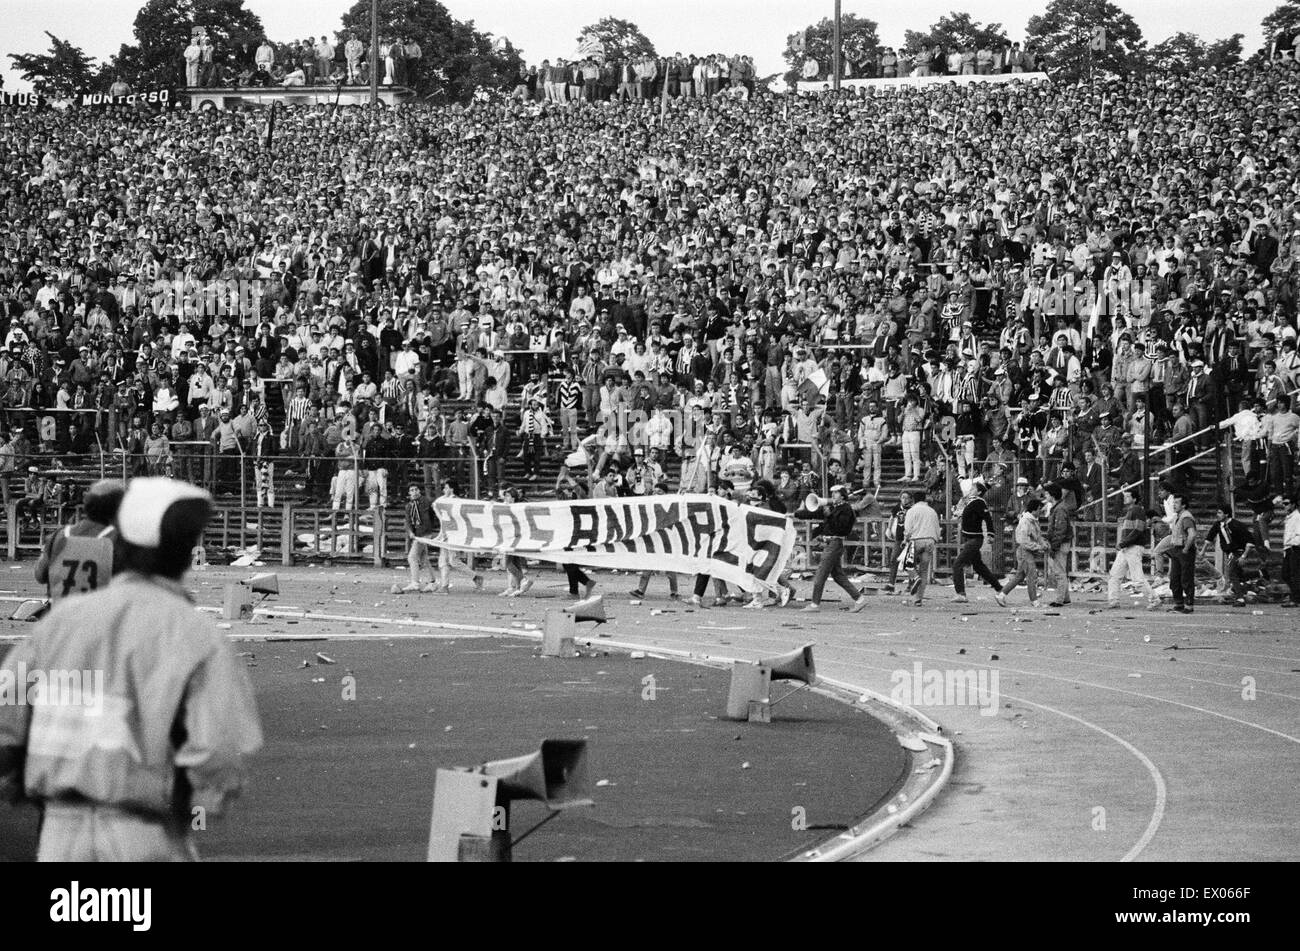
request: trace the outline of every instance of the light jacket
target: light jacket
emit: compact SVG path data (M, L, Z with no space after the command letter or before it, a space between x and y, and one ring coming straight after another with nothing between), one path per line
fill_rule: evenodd
M1026 511L1021 515L1015 531L1015 542L1018 547L1036 553L1044 551L1046 547L1038 517L1032 512Z
M57 692L60 702L0 703L0 794L20 792L34 801L88 802L163 817L188 816L195 806L217 815L239 790L245 775L244 759L262 747L262 736L251 684L232 647L210 619L196 613L186 591L175 581L129 573L116 578L106 589L60 601L27 639L12 650L0 666L8 682L30 684L32 672L81 673L80 698L65 690Z

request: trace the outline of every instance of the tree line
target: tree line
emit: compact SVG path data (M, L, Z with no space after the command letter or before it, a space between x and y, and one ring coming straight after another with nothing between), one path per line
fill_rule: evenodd
M1043 13L1030 17L1024 32L1025 42L1044 58L1053 77L1072 81L1096 71L1125 75L1155 69L1166 71L1191 71L1203 68L1229 68L1243 62L1243 33L1208 42L1191 32L1177 32L1151 47L1133 17L1108 0L1050 0ZM887 48L910 59L937 46L944 51L1007 47L1011 41L1002 23L979 23L969 13L954 12L939 19L926 30L906 30L902 45L893 47L881 42L876 21L849 13L841 18L842 75L861 75L865 62L876 61ZM788 37L784 57L789 69L784 78L792 84L802 78L803 65L811 59L817 62L824 77L832 69L833 21L828 17ZM1300 31L1300 0L1286 0L1261 22L1265 44L1245 62L1255 62L1267 56L1278 40L1292 41ZM1098 27L1106 30L1105 48L1096 49L1093 40Z
M203 28L220 51L267 38L259 17L239 0L147 0L133 22L134 41L100 64L78 47L47 31L51 44L48 52L9 54L14 68L37 94L58 100L89 91L104 91L117 81L139 90L183 85L182 53L194 28ZM1178 32L1151 47L1133 17L1107 0L1050 0L1043 13L1029 18L1024 39L1048 62L1054 75L1070 81L1094 70L1125 74L1151 69L1176 70L1231 67L1243 61L1242 33L1209 42L1190 32ZM473 21L458 21L437 0L379 0L379 33L414 38L425 53L409 83L420 98L464 102L480 87L510 88L524 63L520 53L508 40L477 29ZM969 13L952 12L924 30L908 30L896 51L910 56L937 46L945 50L1008 45L1009 39L1001 23L979 23ZM652 41L632 22L609 16L580 30L576 48L599 45L609 57L620 60L658 54ZM785 79L795 83L809 58L830 69L833 23L827 18L787 37ZM842 18L843 63L847 76L884 51L875 21L849 13ZM1246 62L1266 57L1276 42L1290 43L1300 32L1300 0L1286 0L1261 22L1266 45ZM369 44L370 1L358 0L344 15L333 38L340 43L350 32ZM1095 49L1092 41L1096 27L1106 28L1105 49Z

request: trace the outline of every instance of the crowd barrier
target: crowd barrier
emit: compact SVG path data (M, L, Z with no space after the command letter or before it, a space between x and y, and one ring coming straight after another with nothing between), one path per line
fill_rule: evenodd
M287 502L273 506L246 506L220 499L204 537L205 559L216 565L236 559L285 566L330 563L362 564L380 568L404 565L409 544L403 501L391 500L389 506L373 509L338 509L318 504ZM8 503L0 529L4 534L3 549L10 560L35 558L50 535L78 516L77 506L45 507L25 514L16 501ZM900 552L896 540L888 536L889 519L862 519L846 544L845 565L850 569L885 576ZM1075 524L1070 577L1081 580L1100 580L1106 576L1117 539L1115 524L1088 522ZM797 573L816 571L820 542L812 536L816 522L795 521L796 540L789 567ZM935 549L934 575L948 577L958 550L956 521L943 521L944 535ZM1002 525L991 546L985 546L985 560L996 573L1009 571L1014 525Z
M288 566L318 563L349 563L383 567L404 562L408 544L403 503L373 510L335 510L329 507L288 502L277 506L249 507L219 502L203 536L201 562L219 565L242 559L244 563ZM50 536L78 516L77 506L44 507L25 514L16 501L8 504L1 527L5 555L10 561L37 557Z
M845 543L844 562L848 570L866 572L885 577L902 551L897 539L888 536L889 519L863 519L858 522L855 533ZM1073 580L1100 581L1107 576L1117 541L1116 523L1076 522L1070 552L1070 575ZM982 550L984 560L996 574L1006 574L1013 567L1014 543L1014 523L1002 523L994 533L992 543L986 543ZM816 570L819 541L812 536L817 523L796 521L796 541L790 564L795 572L811 572ZM954 520L940 520L944 535L937 544L932 569L935 576L949 577L959 550L959 524ZM899 569L898 578L907 578L907 572Z

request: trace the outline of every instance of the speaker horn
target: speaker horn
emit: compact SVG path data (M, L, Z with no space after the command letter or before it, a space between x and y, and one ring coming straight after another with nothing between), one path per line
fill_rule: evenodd
M512 846L567 808L594 805L588 794L588 775L585 740L544 740L538 752L519 757L486 763L473 770L437 769L427 860L447 862L510 862ZM517 800L541 800L550 811L544 820L516 837L510 827L510 804Z
M816 677L811 644L807 644L788 653L754 663L738 662L733 666L726 708L727 718L755 722L771 722L771 708L774 704L770 697L770 688L773 680L795 680L809 686Z
M813 644L810 643L785 654L773 658L760 660L758 665L769 667L772 680L794 680L810 685L816 678L813 654Z
M588 794L586 740L544 740L539 751L519 757L485 763L480 768L481 774L498 779L498 803L521 799L541 800L551 811L593 805Z
M10 620L35 622L41 619L48 611L51 605L50 601L43 599L29 599L21 602L10 616Z
M603 623L607 620L603 595L596 595L571 605L564 609L566 613L572 614L576 622L593 621L598 625Z
M805 510L811 513L816 513L821 507L824 501L814 492L810 492L806 497L804 501L804 506Z
M252 592L267 595L279 594L278 575L274 573L260 573L243 582Z

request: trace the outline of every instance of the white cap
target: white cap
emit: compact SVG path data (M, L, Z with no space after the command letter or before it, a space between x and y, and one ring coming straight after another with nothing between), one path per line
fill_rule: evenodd
M169 508L176 502L191 499L211 499L209 493L190 484L166 478L137 478L130 482L118 512L117 523L123 541L145 548L158 548L161 544L162 523Z

